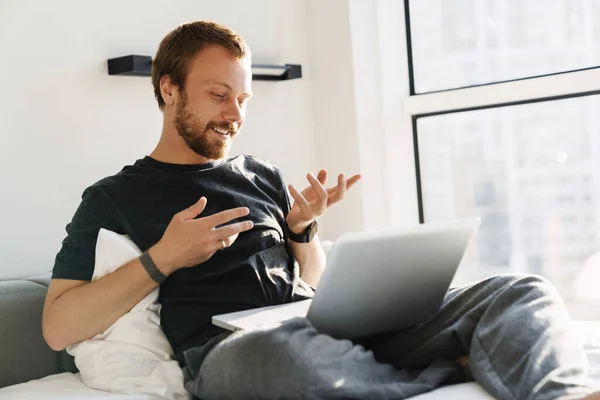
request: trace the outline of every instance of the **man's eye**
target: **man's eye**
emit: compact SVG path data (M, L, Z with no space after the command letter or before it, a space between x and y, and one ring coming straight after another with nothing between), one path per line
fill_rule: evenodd
M225 99L226 96L222 94L214 93L212 93L212 95L220 99Z
M246 100L242 100L238 102L240 107L246 107L248 101Z

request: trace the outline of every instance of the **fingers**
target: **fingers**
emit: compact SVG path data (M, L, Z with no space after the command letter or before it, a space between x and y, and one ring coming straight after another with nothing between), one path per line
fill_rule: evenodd
M239 235L237 232L236 234L235 234L224 239L223 238L221 244L223 248L225 248L230 247L235 241Z
M348 189L349 189L363 177L360 174L356 174L347 180L346 187Z
M361 174L357 174L346 180L343 174L338 175L338 182L336 186L326 189L322 186L326 182L327 176L327 171L323 169L319 171L317 178L310 173L307 175L310 185L300 193L294 193L295 188L290 190L290 192L302 210L308 213L310 209L311 214L317 214L321 215L327 207L340 201L344 197L346 192L362 178Z
M346 180L346 190L349 190L353 185L359 181L362 177L359 173ZM334 193L338 189L337 185L327 189L327 193L330 195ZM339 183L339 178L338 181Z
M226 248L232 245L240 234L238 233L237 233L234 235L228 236L224 239L220 239L223 240L222 245L224 244Z
M306 213L311 213L311 206L310 204L305 198L294 186L290 184L288 187L290 192L296 203L300 208L300 209Z
M347 189L347 182L343 173L338 176L338 185L334 188L335 190L333 193L329 195L328 204L328 206L336 203L343 199Z
M239 232L235 234L222 239L218 239L214 240L213 254L217 251L223 250L231 246L239 236Z
M234 219L243 217L249 215L249 209L246 207L240 207L238 208L230 209L214 214L210 216L205 219L211 226L218 226L226 223Z
M328 194L326 190L323 186L312 173L307 174L307 178L312 186L319 201L325 205L327 201Z
M174 215L182 220L190 220L196 218L204 209L207 203L206 197L201 197L196 203L184 210Z
M226 247L229 247L237 237L241 233L252 229L254 225L252 221L243 221L224 226L214 230L213 233L213 237L219 245L221 240L225 241Z
M327 177L328 175L326 170L325 169L321 169L323 170L320 170L317 176L318 181L323 185L327 184L326 183Z

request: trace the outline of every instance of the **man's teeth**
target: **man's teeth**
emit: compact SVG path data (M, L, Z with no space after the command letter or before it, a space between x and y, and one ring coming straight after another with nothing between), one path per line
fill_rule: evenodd
M219 133L224 135L228 135L229 133L229 131L227 130L223 130L218 128L214 128L212 129Z

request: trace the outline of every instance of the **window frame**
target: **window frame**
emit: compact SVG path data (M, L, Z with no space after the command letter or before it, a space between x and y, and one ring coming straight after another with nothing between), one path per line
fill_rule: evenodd
M409 118L412 126L412 134L415 171L415 181L419 224L425 223L421 172L419 154L418 127L418 119L439 115L545 102L600 94L600 66L508 80L421 93L417 94L415 90L415 82L412 45L412 39L409 0L404 0L404 23L406 44L408 80L408 95L402 101L402 107L404 115Z
M464 89L475 88L485 86L515 82L532 79L544 78L553 76L587 71L596 69L600 69L600 65L594 66L555 72L544 74L534 75L511 79L494 81L478 84L460 86L443 89L428 91L417 93L415 89L414 57L413 52L410 11L410 0L404 0L404 25L406 32L406 45L408 62L409 82L409 96L413 96L446 92Z

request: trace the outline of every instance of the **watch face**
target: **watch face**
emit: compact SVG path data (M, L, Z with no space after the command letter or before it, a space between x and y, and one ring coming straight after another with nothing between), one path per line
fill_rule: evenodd
M313 239L317 232L317 227L318 225L316 219L311 225L309 228L308 236L308 240L309 242Z

